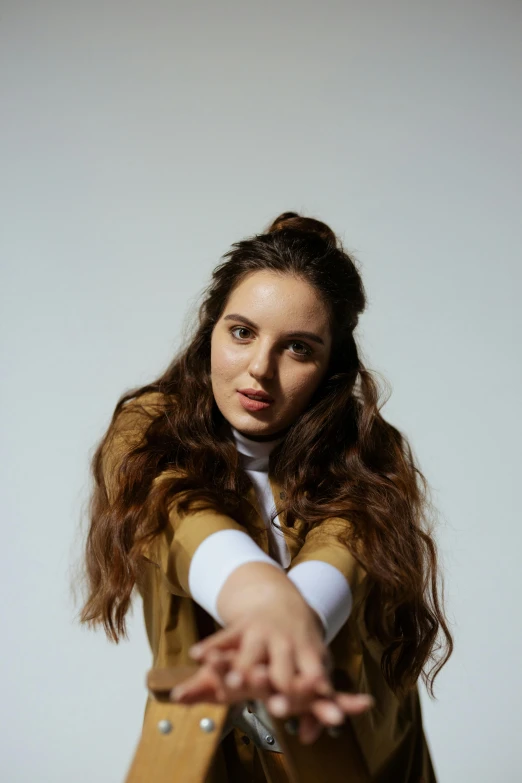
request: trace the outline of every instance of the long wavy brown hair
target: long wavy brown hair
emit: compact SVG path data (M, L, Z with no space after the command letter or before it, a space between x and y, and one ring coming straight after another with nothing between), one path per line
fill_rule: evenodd
M328 309L332 340L329 368L305 411L298 417L271 455L271 469L286 491L272 519L284 510L289 527L296 518L305 522L297 536L303 540L308 530L330 516L348 520L341 538L367 572L369 586L364 606L366 630L383 645L381 668L388 685L398 694L414 687L420 675L433 698L433 681L452 653L453 641L442 608L443 586L438 564L428 483L417 465L407 438L381 415L380 386L360 360L354 333L367 298L355 262L326 223L288 211L276 218L265 232L234 243L215 270L199 307L197 327L162 375L147 385L127 391L117 402L110 424L92 458L93 491L89 503L89 524L83 566L88 593L79 622L103 626L109 639L117 643L126 633L125 617L148 558L146 546L168 527L170 504L176 499L178 514L205 507L216 508L245 525L244 502L251 480L240 467L236 445L224 435L224 418L215 403L210 382L210 337L233 289L249 274L263 269L304 279L320 294ZM136 429L136 415L126 441L121 422L129 411L143 413L142 425ZM444 646L438 641L440 631L445 638Z

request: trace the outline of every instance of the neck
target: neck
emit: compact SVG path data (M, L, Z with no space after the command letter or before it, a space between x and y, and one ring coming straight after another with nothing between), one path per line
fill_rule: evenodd
M240 455L240 460L245 468L255 470L268 470L270 453L284 440L284 435L274 433L269 436L255 436L254 438L236 429L229 423L229 428L237 449Z

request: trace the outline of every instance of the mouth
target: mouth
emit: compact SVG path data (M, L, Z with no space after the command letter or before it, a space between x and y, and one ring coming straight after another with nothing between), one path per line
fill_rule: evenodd
M253 412L262 410L269 407L273 404L274 400L270 398L264 398L258 395L248 394L238 391L239 401L245 409Z

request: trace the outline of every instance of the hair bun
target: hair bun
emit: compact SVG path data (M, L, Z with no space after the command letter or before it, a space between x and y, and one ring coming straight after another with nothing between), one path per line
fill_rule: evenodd
M322 238L336 246L337 246L337 237L330 227L325 223L314 218L301 216L297 213L293 212L284 212L279 215L271 224L265 233L273 233L285 229L297 230L312 233L319 234Z

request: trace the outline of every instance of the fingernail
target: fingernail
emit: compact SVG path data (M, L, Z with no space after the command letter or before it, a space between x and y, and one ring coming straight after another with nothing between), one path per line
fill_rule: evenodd
M336 723L340 723L344 721L344 713L336 706L332 704L327 707L325 711L328 719L333 721Z
M269 703L269 709L272 714L276 716L281 716L285 715L288 709L288 702L285 696L277 695L270 698Z
M184 693L185 692L183 688L179 686L175 686L171 691L170 694L170 698L175 701L176 701L181 698Z
M234 688L238 687L242 684L243 680L242 674L236 671L231 671L224 677L225 681L228 686Z
M196 658L200 656L202 652L202 647L199 645L194 645L189 648L189 655L194 658Z
M364 694L359 694L357 698L362 704L370 706L374 706L376 702L374 697L370 695Z

